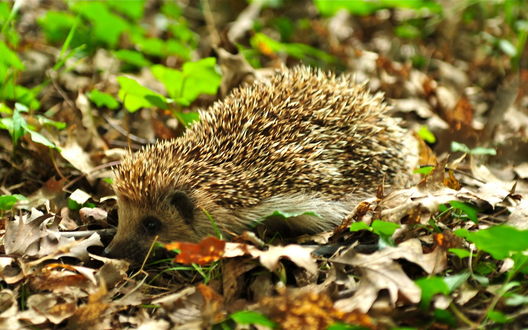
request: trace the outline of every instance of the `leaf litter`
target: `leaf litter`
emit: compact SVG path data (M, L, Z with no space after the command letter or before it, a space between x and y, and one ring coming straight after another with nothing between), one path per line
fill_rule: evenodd
M513 253L514 246L501 255L469 233L482 233L501 224L526 231L528 215L526 171L526 95L522 82L501 75L504 58L487 58L478 47L472 57L458 58L453 44L432 57L428 69L417 68L401 57L417 51L396 37L385 26L375 30L372 26L387 19L387 11L366 19L341 10L328 20L314 17L308 22L315 32L295 36L296 41L315 44L343 59L343 65L374 91L384 91L396 115L404 117L411 128L426 126L438 142L422 145L421 164L435 167L430 174L422 175L418 184L362 201L336 231L290 240L266 241L247 233L230 242L210 237L199 243L173 242L166 248L179 250L177 256L136 269L124 261L104 258L101 252L116 221L113 211L115 204L110 186L110 166L132 147L159 136L176 137L183 129L162 111L142 111L108 116L108 109L91 105L87 92L91 87L116 97L123 64L102 47L96 51L91 64L66 61L69 68L42 86L42 102L54 120L69 123L63 131L40 125L19 140L23 148L1 135L2 193L29 195L27 200L16 201L11 210L4 209L0 245L0 328L93 328L184 329L252 324L260 328L272 327L317 329L349 323L367 328L387 328L399 325L436 328L490 326L498 309L526 324L526 303L511 303L525 298L526 285L515 275L526 274L523 253ZM263 43L251 51L260 52L261 69L254 69L242 55L232 51L230 41L218 38L217 52L223 76L221 91L223 96L243 81L265 78L280 63L296 63L292 54L280 54ZM244 42L253 20L260 16L265 20L273 10L255 2L239 13L228 35L235 35L238 42ZM148 69L125 73L153 91L164 92ZM400 225L387 241L371 229L375 219ZM447 156L454 140L467 147L468 156L457 158ZM497 157L479 156L476 150L477 145L496 148ZM349 231L350 222L364 221L365 230ZM35 12L23 10L19 13L27 21L36 21ZM433 316L437 311L451 311L452 321ZM53 154L39 142L49 141L60 147ZM193 106L206 106L213 98L200 97ZM441 284L442 289L428 290L427 282ZM29 123L35 118L22 111L20 115ZM467 26L459 37L473 36ZM30 71L37 76L46 71L46 67ZM37 47L35 56L50 57ZM68 199L78 204L75 208L66 208ZM395 44L401 45L402 54L394 54ZM197 48L200 58L209 51ZM394 15L394 24L405 17ZM423 306L430 301L435 311ZM171 57L166 62L177 62L182 60ZM421 48L432 47L424 40Z

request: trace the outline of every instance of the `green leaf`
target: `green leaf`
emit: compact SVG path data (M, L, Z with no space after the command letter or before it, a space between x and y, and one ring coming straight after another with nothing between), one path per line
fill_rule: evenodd
M68 209L76 211L80 210L82 207L82 205L73 200L69 198L68 197L67 204Z
M67 124L63 122L57 121L52 120L41 115L37 115L37 118L40 124L42 125L46 125L54 127L59 130L64 130L62 129L66 128Z
M473 155L488 155L495 156L496 154L496 150L492 148L477 147L472 149L471 148L470 153Z
M305 212L284 212L286 211L275 210L274 212L265 217L266 218L273 217L277 217L281 219L286 219L294 217L303 216L303 215L312 216L316 217L321 218L321 216L315 212L311 211Z
M452 292L466 282L469 277L470 277L471 273L467 272L463 272L463 273L453 275L444 277L444 279L443 279L445 283L448 287L450 292Z
M374 233L380 236L388 236L388 237L392 236L396 229L400 228L400 225L392 222L388 222L379 220L374 220L372 224L371 225L372 228Z
M126 109L130 112L134 112L141 108L156 107L163 109L167 109L166 99L161 95L139 84L136 80L123 76L119 76L117 79L121 87L118 94L119 99L122 101Z
M476 223L478 222L478 211L475 207L470 204L454 200L455 201L450 201L449 203L453 208L458 210L465 214L470 220Z
M430 143L431 144L436 142L436 138L434 134L429 130L427 126L423 125L422 125L418 131L417 133L419 136L421 138L428 143Z
M25 67L21 60L19 59L18 55L7 46L4 42L0 40L0 66L11 67L13 68L21 71L25 69ZM3 79L5 77L0 77L1 78Z
M448 251L454 254L458 257L462 259L463 258L469 257L471 255L470 251L464 249L452 248L450 249L448 249Z
M106 183L112 185L114 183L113 178L103 178L102 180Z
M429 306L432 299L434 295L439 294L444 294L446 295L450 293L449 288L443 279L439 277L433 276L434 277L424 278L414 281L420 287L422 292L421 297L420 308L426 308Z
M263 326L271 328L275 328L277 326L276 323L270 320L265 316L259 312L251 311L239 311L230 315L230 318L234 320L238 324L244 324L242 325L250 324L254 324Z
M102 92L98 90L91 90L87 95L90 100L95 103L97 107L106 107L110 109L115 109L119 107L119 103L114 97L109 94Z
M27 129L26 128L27 131L30 135L30 137L33 142L41 144L49 148L54 149L60 151L60 148L41 134L33 130Z
M330 55L323 51L305 44L297 43L282 43L273 39L262 33L257 33L251 38L250 43L254 49L265 50L265 53L285 53L293 57L307 61L321 61L324 63L336 63L337 60L334 56Z
M427 175L431 173L434 169L434 166L422 166L422 167L415 169L413 172L418 174Z
M352 223L349 228L351 232L355 232L363 230L371 230L371 228L365 223L361 221L353 223Z
M112 48L116 47L122 33L129 29L129 24L124 19L119 16L114 14L109 11L105 2L93 1L81 1L79 2L73 2L72 9L83 16L91 23L93 27L90 32L94 39L101 43L105 44Z
M46 38L50 43L59 43L65 40L69 33L69 32L74 25L76 20L75 16L65 12L51 10L47 10L45 14L37 19L38 24L42 27L42 31L43 31Z
M511 257L514 262L514 267L508 271L513 273L517 272L520 272L524 274L528 274L528 256L523 253L524 252L520 252L512 255Z
M186 127L190 127L194 123L199 121L200 117L198 112L177 112L179 113L175 113L175 115L180 122Z
M118 59L126 63L140 68L143 67L147 67L151 65L151 62L147 59L146 59L142 53L135 51L124 49L120 49L122 50L114 51L113 53Z
M417 39L421 37L423 32L416 27L410 24L402 24L404 25L400 25L395 28L395 33L398 37L408 39Z
M512 319L508 318L505 314L499 311L493 310L489 310L487 313L487 317L491 320L498 323L508 323L512 321Z
M15 194L13 195L4 195L0 196L0 210L6 211L12 209L15 204L19 201L28 199L24 196L19 194Z
M26 124L18 109L15 109L11 118L4 118L0 119L0 124L1 122L2 127L8 131L11 137L14 146L18 145L21 137L26 133L24 128Z
M364 330L368 329L368 328L361 326L348 324L338 323L334 323L327 328L327 330ZM393 330L395 329L393 328L392 328Z
M145 0L129 0L125 1L121 0L107 0L108 5L112 8L124 14L130 18L136 21L143 17L144 8L145 4Z
M338 1L332 0L315 0L314 2L316 7L322 15L331 16L340 10L345 9L351 13L351 14L364 16L372 14L381 9L388 8L404 8L417 10L422 9L426 9L434 13L442 13L442 8L440 4L434 1L426 0L378 0L374 1L370 0L342 0Z
M470 148L467 146L465 144L454 141L452 141L451 144L451 151L453 152L457 152L470 153Z
M13 113L13 110L3 103L0 102L0 113L2 113L10 115Z
M513 293L507 293L509 294L505 295L506 299L505 300L505 304L509 306L518 306L528 304L528 296L521 295Z
M470 232L466 229L459 229L454 232L457 236L462 237L475 244L480 250L490 253L495 259L502 260L508 257L513 253L528 250L528 230L519 230L515 228L501 225L502 226L495 226L474 232Z
M474 155L496 155L496 150L492 148L488 148L478 147L471 149L467 146L464 144L455 141L451 141L451 151L454 152L459 152L468 153Z
M156 65L151 68L153 74L159 81L163 83L170 97L177 103L184 106L190 105L199 95L204 94L215 95L221 83L221 77L216 70L216 58L206 58L195 62L186 62L183 66L182 71L173 69L160 65Z

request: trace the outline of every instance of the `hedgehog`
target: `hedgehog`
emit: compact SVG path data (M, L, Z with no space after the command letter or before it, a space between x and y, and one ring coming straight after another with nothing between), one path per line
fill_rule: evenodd
M363 84L357 84L350 74L338 74L301 66L276 72L271 78L234 89L230 95L199 112L201 118L179 138L157 142L125 157L115 171L114 189L117 195L118 225L116 235L105 251L108 256L138 261L143 259L155 238L162 243L177 241L195 242L220 231L228 238L259 225L273 232L293 234L315 233L333 229L352 211L359 201L374 194L379 186L400 186L410 179L415 157L411 134L400 125L400 120L389 116L382 94L371 94ZM286 219L271 215L276 211L293 215Z

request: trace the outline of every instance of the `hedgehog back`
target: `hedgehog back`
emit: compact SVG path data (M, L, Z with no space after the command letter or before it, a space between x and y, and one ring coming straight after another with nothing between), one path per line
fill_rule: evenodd
M227 97L200 113L201 120L190 128L181 138L159 142L127 157L118 168L115 186L118 193L137 203L155 203L175 188L191 192L198 190L203 192L218 205L230 209L256 206L264 199L287 194L307 194L333 200L349 199L351 195L371 193L382 183L392 183L397 174L407 170L404 144L406 133L395 119L386 116L387 108L379 94L373 96L361 85L356 84L349 75L337 76L317 70L300 67L278 73L268 81L255 83L235 90Z

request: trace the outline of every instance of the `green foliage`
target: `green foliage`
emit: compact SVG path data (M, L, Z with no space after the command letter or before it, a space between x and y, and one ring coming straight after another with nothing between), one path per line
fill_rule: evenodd
M117 80L121 87L118 94L119 99L122 101L126 109L130 112L134 112L142 108L157 107L163 109L167 109L167 102L164 96L153 91L143 86L133 79L123 76L118 76Z
M417 39L422 37L422 31L415 26L411 24L404 24L397 26L395 29L395 33L398 37L408 39Z
M150 66L152 64L142 53L135 51L124 49L123 49L113 52L113 53L119 60L132 66L135 67L139 68L146 67Z
M432 144L436 142L436 138L434 134L429 130L427 126L423 125L422 125L418 131L417 133L419 137L428 143Z
M115 48L122 33L129 29L129 24L121 17L111 12L108 7L107 3L97 1L91 2L79 1L81 2L72 2L71 9L91 23L90 35L96 42L101 43L111 48Z
M19 201L28 199L24 196L19 194L15 194L13 195L1 195L0 198L0 210L3 211L7 211L12 209L15 204Z
M372 14L381 9L390 8L401 8L418 10L425 9L437 14L441 13L442 9L441 5L435 1L427 0L379 0L375 1L365 0L343 0L339 1L325 0L314 0L314 1L316 7L322 15L329 16L333 15L338 11L344 9L355 15L360 15L364 16Z
M369 226L363 222L356 222L351 224L349 228L351 232L354 232L362 230L367 230L372 232L380 237L379 243L381 247L388 246L393 246L394 243L391 237L394 233L400 226L400 225L392 222L388 222L379 220L374 220L370 226Z
M492 148L488 148L478 147L471 149L466 145L465 144L454 141L452 141L451 146L451 151L454 152L462 152L467 153L473 155L489 155L493 156L496 155L496 150Z
M470 256L471 255L470 251L464 249L452 248L448 250L448 251L454 254L459 258L466 258Z
M278 210L276 210L264 218L267 218L274 217L278 218L282 220L286 220L289 218L291 218L305 215L308 216L312 216L321 218L321 216L315 212L311 211L305 212L286 212Z
M52 43L59 43L65 40L70 30L77 20L75 16L69 13L65 12L49 10L42 16L38 18L38 22L42 29L47 40Z
M513 320L509 318L503 313L499 311L493 310L489 310L486 315L489 319L495 322L503 324L504 323L508 323L512 321L514 321Z
M454 200L449 202L452 208L459 211L466 216L472 221L476 223L477 221L478 223L478 211L475 207L470 204Z
M119 0L107 0L108 5L115 10L125 15L132 20L136 21L142 18L144 13L145 0L129 0L125 1Z
M414 170L413 172L417 174L427 175L431 173L434 169L434 166L421 166L421 167Z
M60 150L56 145L41 134L35 130L35 128L27 123L23 117L22 118L21 112L27 112L28 108L21 104L17 103L13 112L12 116L0 119L0 129L4 129L8 131L11 137L13 145L16 146L19 144L20 140L25 134L29 134L32 141L46 146L55 149Z
M153 75L164 84L168 94L178 105L189 106L199 95L204 94L215 95L221 83L221 76L216 70L216 58L205 58L195 62L185 62L181 71L173 69L160 65L156 65L151 68Z
M253 311L239 311L230 315L230 318L238 324L243 325L251 325L249 324L264 326L270 328L276 328L277 324L269 319L261 313Z
M326 64L337 63L337 59L323 51L305 44L299 43L283 43L275 40L262 33L257 33L251 38L250 43L253 48L257 49L266 54L269 53L285 53L295 58L303 60L310 64L314 64L315 65L321 62Z
M114 97L109 94L95 90L91 90L87 95L90 100L91 101L97 105L97 107L106 107L110 109L116 109L119 107L119 103Z
M7 43L13 46L18 46L20 40L20 36L14 27L14 23L19 6L14 5L11 8L9 2L0 2L0 18L1 34L4 39Z
M414 281L420 287L421 291L421 299L420 306L425 309L429 306L432 299L436 294L449 294L450 290L444 279L436 276L431 276L433 277L424 278Z
M521 230L507 226L494 226L489 228L473 232L471 232L466 229L460 229L455 231L455 235L462 237L475 244L477 248L490 254L496 259L501 260L511 256L512 254L528 250L528 230Z
M340 323L336 323L331 325L326 329L329 330L364 330L369 329L366 327L359 326L357 325L353 325Z

